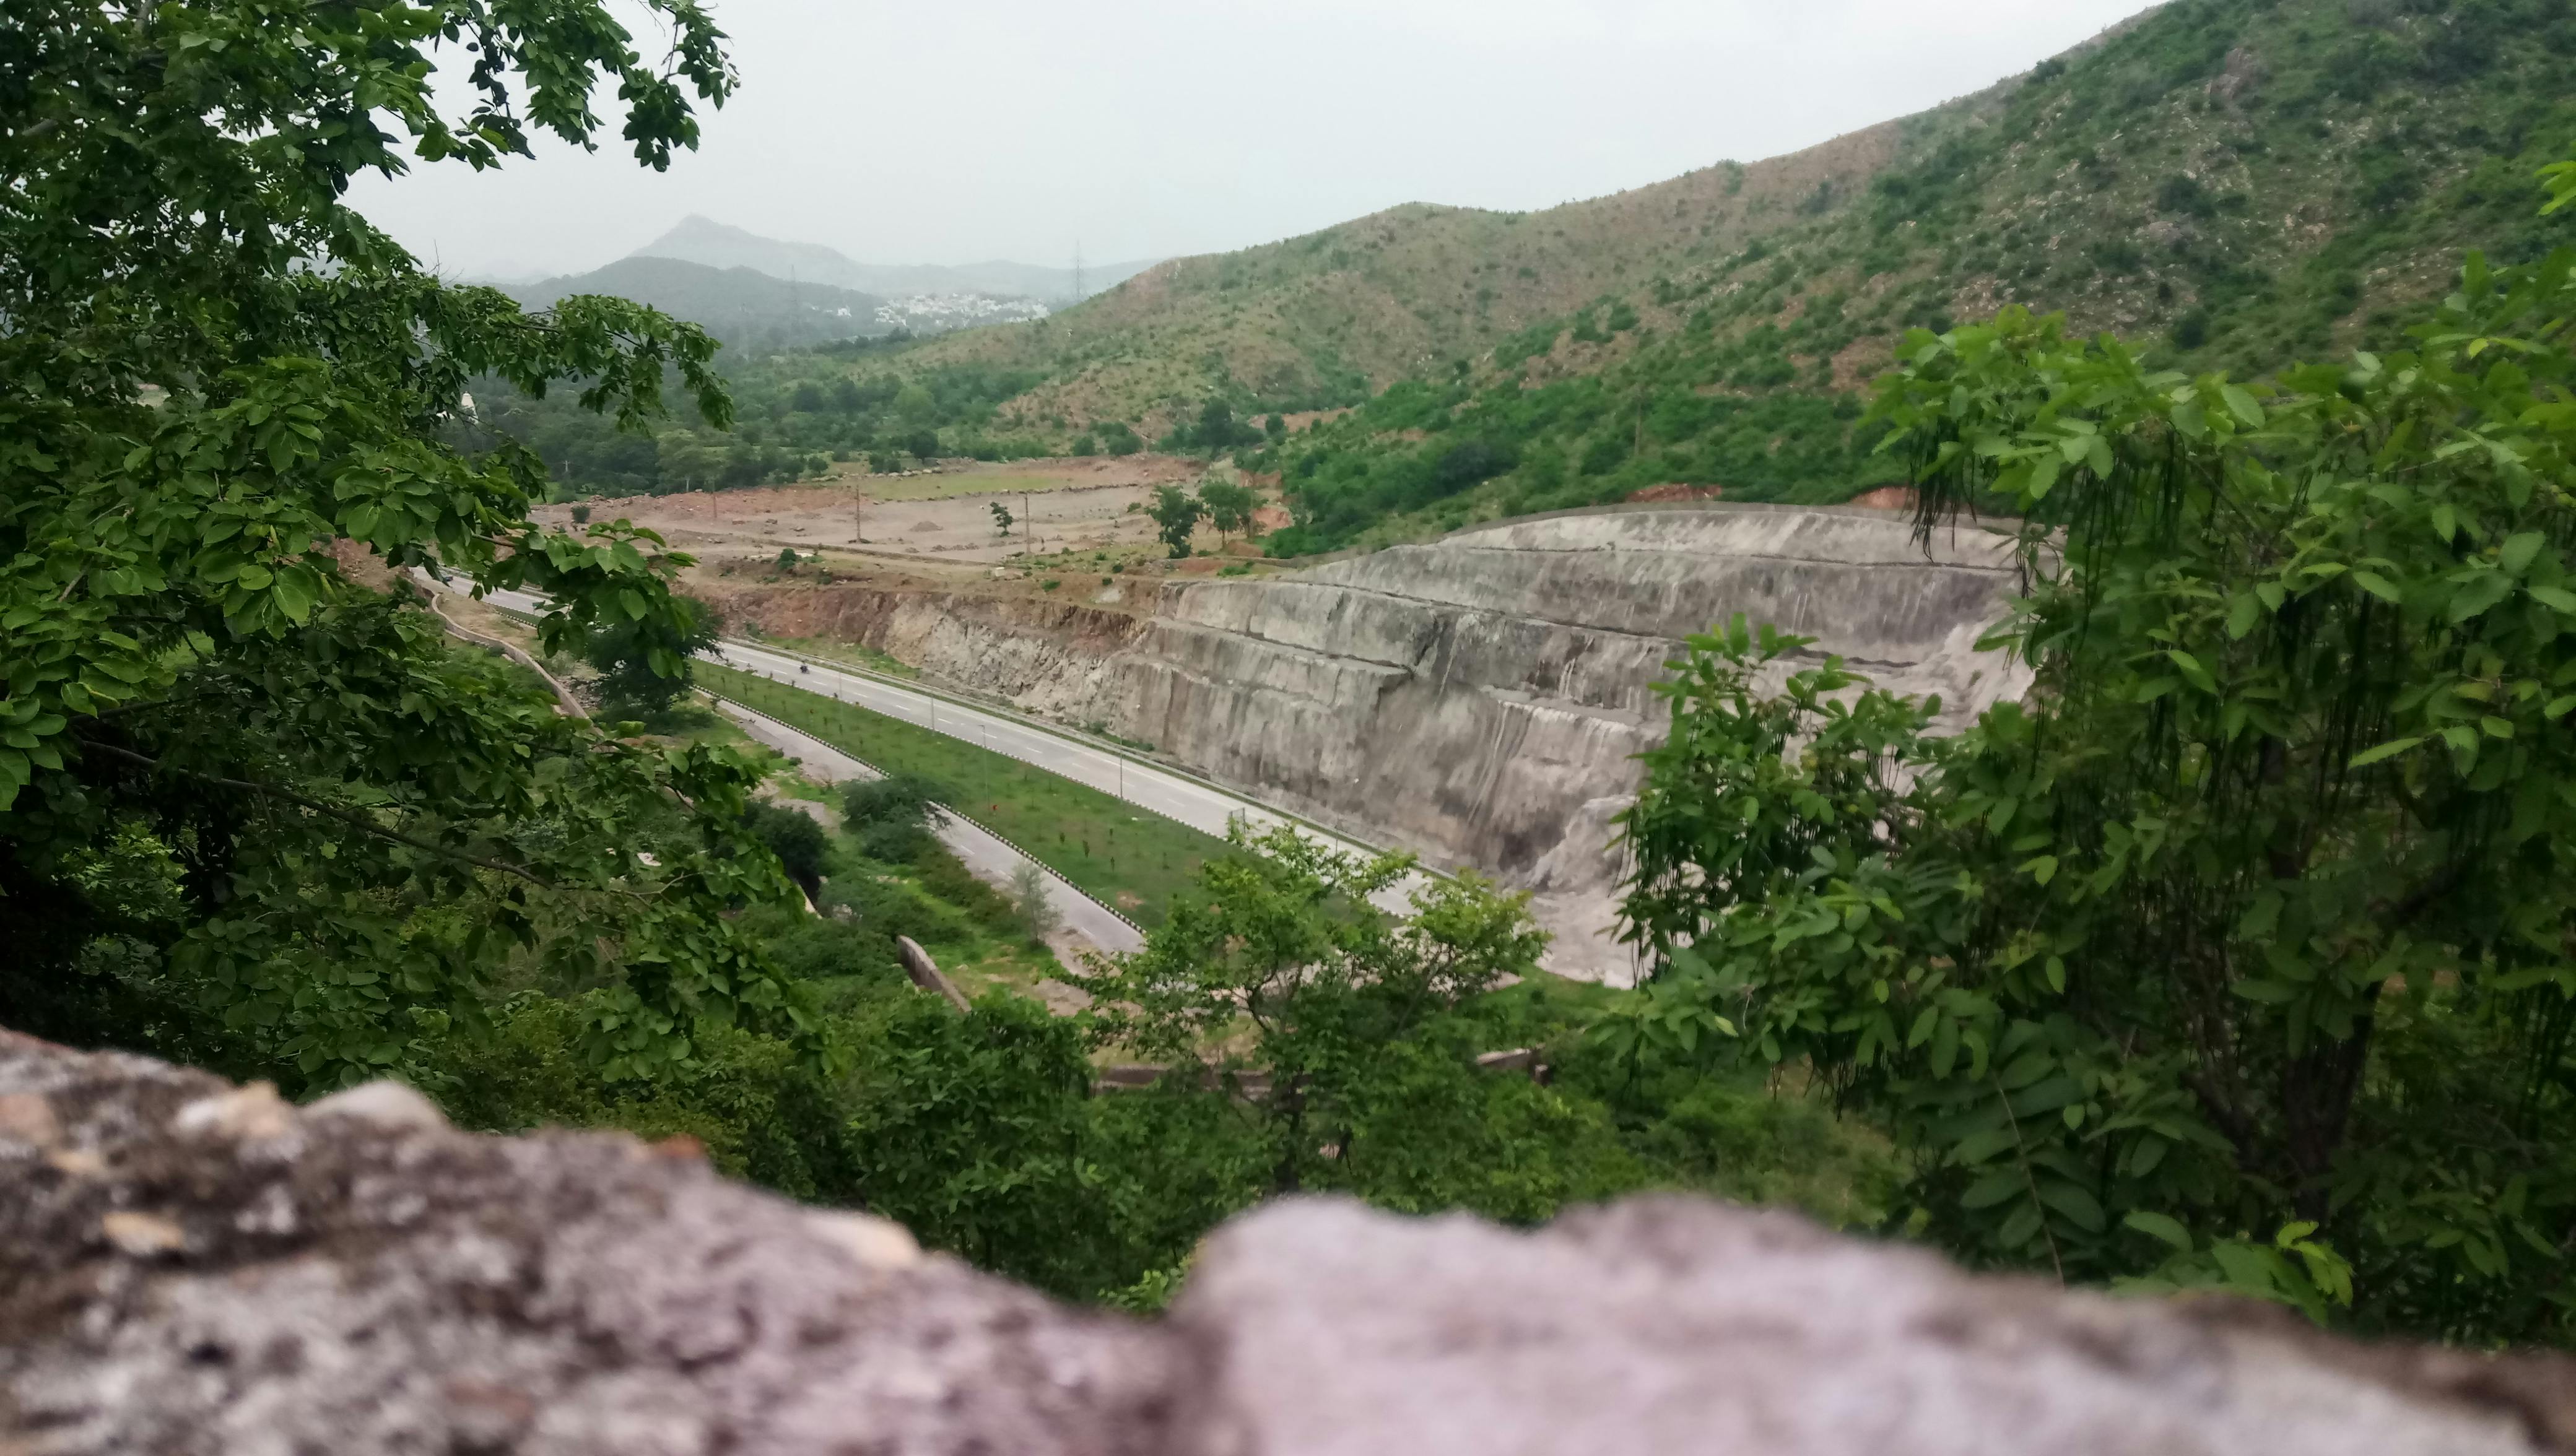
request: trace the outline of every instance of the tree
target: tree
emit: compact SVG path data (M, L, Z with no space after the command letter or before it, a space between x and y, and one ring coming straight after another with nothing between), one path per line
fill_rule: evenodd
M898 864L915 858L931 831L946 821L938 803L948 795L940 785L916 775L894 774L882 778L849 782L842 787L843 827L859 839L861 849L873 859Z
M989 510L995 525L997 536L1007 539L1016 519L1003 503L997 500L989 503Z
M635 157L655 169L697 138L691 99L719 104L734 85L715 27L695 0L650 0L671 41L660 63L640 59L604 5L576 0L498 10L467 0L354 7L299 0L149 6L30 0L0 18L12 81L0 90L0 318L0 662L0 931L12 948L0 1020L53 1035L154 1045L219 1027L230 1068L308 1089L403 1068L416 1037L483 1016L494 978L516 965L603 987L583 1036L594 1065L627 1076L685 1059L693 1027L743 1019L793 1025L803 1005L724 917L728 906L783 898L788 884L739 826L756 767L731 749L628 744L552 712L542 695L450 649L427 614L352 580L332 547L398 570L440 562L486 588L539 587L557 604L539 631L552 652L614 629L650 671L678 672L694 616L666 584L683 559L622 522L572 537L527 519L550 485L539 459L511 443L470 458L442 441L471 377L495 374L530 396L571 381L585 405L636 429L662 411L667 376L718 426L730 417L704 333L628 302L578 295L531 314L497 291L441 283L342 201L354 174L451 160L482 169L527 152L531 128L588 146L603 126L588 98L611 82ZM471 110L453 121L432 103L433 50L472 37Z
M1210 524L1220 532L1221 544L1227 532L1235 532L1249 536L1258 498L1250 488L1238 482L1210 481L1200 487L1199 496Z
M1029 939L1040 940L1053 933L1062 923L1061 911L1052 903L1049 876L1033 861L1023 860L1013 871L1010 897Z
M1191 554L1190 539L1197 523L1207 513L1203 501L1173 485L1158 486L1148 513L1156 523L1159 537L1169 548L1171 559L1185 558Z
M936 432L926 429L917 429L905 436L904 449L922 463L931 463L939 457L941 448Z
M1101 422L1095 427L1102 447L1109 456L1118 457L1134 454L1143 448L1143 440L1126 422L1114 421Z
M1244 852L1213 860L1201 870L1198 893L1178 896L1141 953L1075 975L1094 1000L1089 1022L1095 1043L1194 1070L1232 1090L1259 1071L1269 1086L1249 1104L1267 1144L1274 1192L1347 1181L1373 1158L1358 1139L1384 1091L1377 1074L1424 1059L1461 1077L1475 1077L1472 1042L1441 1034L1450 1015L1506 977L1532 973L1545 938L1529 920L1526 895L1502 896L1471 873L1418 891L1411 916L1398 920L1369 903L1411 871L1409 855L1383 855L1365 861L1336 854L1286 826L1253 837L1238 825L1232 839ZM1248 1017L1252 1037L1233 1034Z
M746 822L753 837L776 856L790 878L811 898L819 900L826 863L828 841L820 824L811 816L791 806L754 802L746 807Z
M773 569L782 574L792 574L800 559L798 553L791 547L782 547L773 564Z
M1274 445L1285 441L1289 433L1288 427L1283 415L1275 412L1266 417L1263 423L1263 433L1267 440Z
M1929 1232L1969 1259L2160 1284L2218 1282L2328 1310L2349 1298L2362 1325L2477 1341L2569 1338L2568 1240L2576 1233L2576 975L2566 951L2576 924L2576 639L2576 415L2575 248L2528 268L2494 269L2472 254L2458 293L2397 352L2290 370L2276 387L2155 371L2117 342L2068 342L2059 322L2011 310L1984 326L1908 336L1877 403L1923 494L1925 530L1973 501L2015 509L2031 592L1998 635L2039 677L2025 704L2000 706L1954 743L1927 737L1925 708L1870 689L1837 663L1796 674L1778 700L1754 695L1752 674L1801 644L1743 628L1695 641L1670 692L1674 726L1626 823L1638 865L1626 915L1660 970L1654 1000L1622 1035L1736 1031L1761 1060L1805 1062L1888 1129L1916 1165L1911 1193Z
M691 660L716 644L717 619L712 609L693 598L674 597L674 606L685 615L677 640L656 643L628 623L595 628L584 647L584 658L600 675L590 691L596 708L609 720L655 721L667 713L692 689ZM654 655L657 647L677 660L658 662Z

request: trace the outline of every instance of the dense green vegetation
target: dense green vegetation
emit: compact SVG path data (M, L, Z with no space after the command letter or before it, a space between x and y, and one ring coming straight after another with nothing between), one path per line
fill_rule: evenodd
M2351 1314L2362 1327L2472 1341L2569 1340L2576 1317L2567 1253L2576 1225L2576 995L2576 862L2576 247L2495 270L2473 254L2458 293L2389 351L2285 371L2274 387L2158 370L2115 341L2070 342L2058 321L2009 310L1991 324L1911 337L1878 402L1925 494L1923 523L1994 492L2015 506L2034 589L1999 635L2039 673L2028 702L1994 708L1959 740L1928 737L1928 707L1858 685L1838 663L1798 674L1778 699L1753 694L1753 671L1798 644L1744 627L1698 641L1672 687L1673 730L1627 823L1639 870L1627 915L1662 969L1647 1035L1684 1025L1740 1040L1751 1061L1811 1067L1885 1126L1908 1156L1915 1226L1966 1258L2085 1279L2230 1286Z
M756 708L886 771L949 787L954 807L1023 849L1091 895L1149 928L1160 923L1173 898L1222 847L1224 842L1106 794L945 733L729 668L699 663L693 671L711 690Z
M1400 861L1364 866L1315 855L1293 838L1209 862L1185 920L1160 930L1134 966L1074 973L1020 944L1017 912L929 843L880 860L861 834L841 834L828 848L821 918L764 908L744 923L808 994L842 1077L819 1070L780 1040L737 1030L708 1033L692 1061L646 1081L601 1082L574 1050L586 999L532 988L502 1002L485 1032L444 1038L421 1069L427 1085L464 1124L510 1131L558 1122L696 1139L721 1168L805 1199L865 1205L902 1221L927 1243L1067 1296L1153 1309L1168 1297L1198 1240L1220 1219L1284 1188L1345 1191L1400 1210L1469 1208L1514 1221L1542 1220L1567 1203L1652 1186L1692 1187L1804 1205L1839 1223L1883 1217L1893 1173L1883 1148L1835 1124L1818 1101L1740 1076L1711 1077L1689 1057L1612 1058L1584 1036L1606 994L1533 976L1528 925L1516 902L1459 884L1407 922L1353 909L1361 886L1401 871ZM1006 968L967 1016L909 985L889 949L893 934L910 936L971 985L979 968L1012 960L1139 1007L1067 1019L1006 988L1024 973ZM1165 1057L1183 1070L1147 1091L1094 1094L1094 1057ZM1473 1065L1480 1050L1532 1045L1555 1064L1553 1085ZM1332 978L1289 986L1275 955L1335 946ZM1239 1079L1299 1067L1287 1097L1243 1096ZM1210 954L1240 931L1269 953ZM1241 1006L1229 997L1248 981L1281 993ZM1534 977L1506 992L1482 993L1503 972Z
M2513 262L2537 256L2543 233L2522 203L2527 179L2576 121L2562 77L2576 60L2576 14L2552 0L2410 0L2365 6L2277 0L2188 0L2156 10L2101 46L1922 121L1906 148L1863 189L1826 186L1743 243L1504 338L1474 366L1400 382L1277 457L1297 528L1271 538L1279 556L1396 539L1508 514L1613 501L1650 484L1715 485L1730 499L1831 502L1898 479L1901 461L1872 455L1880 431L1858 428L1861 379L1883 365L1904 328L1944 329L2003 300L2068 311L2078 326L2119 326L2160 362L2262 375L2336 342L2391 343L2401 315L2434 293L2468 245Z
M592 297L533 317L496 291L443 286L341 201L352 174L418 160L488 166L525 151L528 124L579 146L602 126L583 98L612 81L637 160L658 168L696 135L688 106L731 90L717 32L688 0L657 4L672 49L648 64L596 6L572 2L493 13L467 2L106 7L39 0L0 14L0 169L10 180L0 225L0 719L0 1022L43 1035L161 1050L304 1091L417 1067L423 1040L481 1023L514 980L535 973L597 989L580 1020L579 1055L601 1073L634 1076L686 1061L700 1028L749 1024L795 1037L806 1007L729 912L792 897L779 865L741 832L740 807L758 775L736 752L616 739L446 642L429 615L351 580L331 544L395 569L438 561L488 587L534 586L562 607L543 629L552 652L613 627L648 666L675 670L689 623L649 542L615 526L567 537L528 521L546 481L523 451L460 456L434 435L473 376L580 386L587 407L641 421L661 409L668 370L712 423L727 417L704 334L634 305ZM425 91L435 39L463 27L480 36L478 112L451 124Z
M732 404L722 421L683 407L676 418L655 423L610 419L565 393L538 395L492 378L475 382L473 422L452 429L457 444L479 452L515 440L543 460L556 496L633 495L778 484L822 476L838 461L885 473L944 457L1015 459L1050 453L1041 440L995 428L995 406L1037 382L1035 374L967 365L897 372L879 363L895 345L856 340L848 345L784 354L718 357L715 368Z

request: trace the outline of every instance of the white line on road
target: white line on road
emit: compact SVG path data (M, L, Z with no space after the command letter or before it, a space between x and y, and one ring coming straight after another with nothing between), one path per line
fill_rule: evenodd
M906 721L1001 753L1222 839L1238 817L1257 833L1283 826L1336 853L1368 858L1381 851L1223 789L1019 719L867 675L809 661L752 644L726 640L705 654L708 660ZM1417 869L1371 899L1381 909L1396 915L1408 913L1413 896L1429 886L1431 877ZM482 599L514 611L541 616L554 608L544 596L516 590L493 590ZM449 591L463 590L453 583L435 583Z

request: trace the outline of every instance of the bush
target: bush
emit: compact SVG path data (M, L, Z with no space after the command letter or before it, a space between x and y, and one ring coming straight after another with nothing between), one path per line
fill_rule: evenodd
M947 797L947 789L919 775L897 774L875 779L848 782L842 786L841 797L844 826L868 856L885 863L905 863L914 859L944 815L937 805Z

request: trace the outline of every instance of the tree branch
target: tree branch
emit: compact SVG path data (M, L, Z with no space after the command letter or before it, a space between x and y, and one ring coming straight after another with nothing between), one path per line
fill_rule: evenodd
M554 890L559 887L524 867L465 853L389 829L360 814L278 787L175 767L143 754L112 745L76 738L84 749L120 758L157 771L189 776L208 783L287 801L381 838L459 862L508 874L544 889Z

